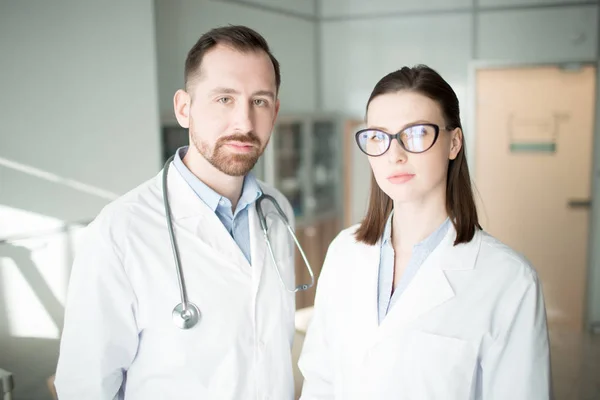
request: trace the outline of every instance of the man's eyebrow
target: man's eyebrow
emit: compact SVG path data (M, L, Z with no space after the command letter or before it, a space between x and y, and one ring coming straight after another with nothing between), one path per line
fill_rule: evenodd
M222 87L218 87L210 91L213 94L238 94L240 93L236 90L231 88Z
M240 94L240 92L234 89L225 87L218 87L212 90L211 89L211 94ZM273 91L267 90L260 90L253 93L253 96L264 96L268 97L273 100L275 100L275 94Z
M266 96L272 99L273 101L275 98L275 93L269 90L260 90L252 94L255 96Z

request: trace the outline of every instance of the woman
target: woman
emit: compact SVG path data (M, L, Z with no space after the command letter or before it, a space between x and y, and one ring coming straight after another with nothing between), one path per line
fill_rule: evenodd
M318 285L313 316L308 330L299 364L304 380L302 399L407 399L422 400L435 399L534 400L549 399L551 394L548 335L543 295L537 275L526 259L482 230L479 224L469 176L457 96L447 82L433 70L424 65L413 68L405 67L382 78L375 87L367 104L367 128L356 133L357 144L368 157L373 175L369 208L361 224L342 231L330 246Z

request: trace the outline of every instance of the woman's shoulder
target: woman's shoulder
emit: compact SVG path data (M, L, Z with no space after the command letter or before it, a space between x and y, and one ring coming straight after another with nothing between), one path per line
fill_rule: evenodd
M486 231L478 231L477 233L480 237L480 246L476 264L478 268L493 269L494 271L515 277L521 277L528 281L533 280L537 281L537 273L535 268L531 261L522 253Z
M359 241L356 237L356 233L359 227L360 227L360 223L357 223L340 231L336 237L332 240L330 247L337 249L343 249L347 250L352 249L359 249L365 247L372 247L369 245Z
M351 260L365 260L365 258L369 258L372 253L380 247L363 243L356 238L356 233L360 225L361 224L355 224L340 231L331 242L328 247L326 259L331 263L346 263Z

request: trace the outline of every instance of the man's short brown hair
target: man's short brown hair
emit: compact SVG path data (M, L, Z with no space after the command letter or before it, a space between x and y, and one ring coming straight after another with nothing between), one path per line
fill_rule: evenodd
M207 51L220 44L224 44L242 52L263 51L269 56L274 68L277 92L279 91L281 80L279 63L272 53L264 37L254 30L248 27L239 25L231 25L213 29L202 35L188 53L185 64L185 87L189 92L189 86L198 75L201 67L202 60Z

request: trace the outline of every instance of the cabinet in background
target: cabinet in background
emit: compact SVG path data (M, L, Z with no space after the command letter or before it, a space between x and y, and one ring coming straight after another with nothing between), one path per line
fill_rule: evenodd
M334 115L312 115L284 116L279 118L264 156L254 170L259 178L274 186L284 194L292 205L296 222L296 234L312 267L315 277L315 286L308 290L297 293L296 303L297 308L313 306L316 286L327 250L329 245L342 228L342 222L344 213L343 166L343 120ZM296 251L296 260L295 264L297 284L310 282L310 277L299 251Z

